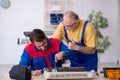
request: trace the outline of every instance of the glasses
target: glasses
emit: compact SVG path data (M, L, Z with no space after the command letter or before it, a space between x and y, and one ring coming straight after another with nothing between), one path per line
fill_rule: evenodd
M65 23L63 21L62 24L67 27L72 27L76 25L76 23L74 23L70 25L63 24Z

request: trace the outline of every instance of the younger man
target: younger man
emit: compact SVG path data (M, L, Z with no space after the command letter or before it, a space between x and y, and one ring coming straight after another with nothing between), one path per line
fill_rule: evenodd
M55 59L55 54L56 54L61 51L64 52L62 51L68 50L65 48L67 48L60 40L53 38L47 38L43 31L39 29L34 29L31 34L30 37L31 43L27 45L24 49L23 53L21 57L20 63L18 64L23 65L28 67L30 66L32 71L31 72L32 76L36 76L42 73L43 69L44 68L48 68L57 66L58 67L62 67L62 61L59 60L59 62L58 60L56 64Z

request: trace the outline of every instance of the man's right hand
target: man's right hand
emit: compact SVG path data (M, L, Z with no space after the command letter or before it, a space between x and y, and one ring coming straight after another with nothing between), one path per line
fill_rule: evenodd
M32 76L35 76L33 77L40 75L42 72L42 70L33 70L35 71L31 71Z
M65 52L60 52L56 54L55 57L55 62L57 62L59 60L63 60L64 55L65 57Z

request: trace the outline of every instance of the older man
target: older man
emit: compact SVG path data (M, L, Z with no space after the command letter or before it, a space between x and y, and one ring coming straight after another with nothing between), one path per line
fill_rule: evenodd
M96 48L97 44L96 34L92 24L89 22L85 20L81 19L79 19L79 17L75 12L71 11L67 11L64 16L63 20L58 26L53 35L53 37L59 39L59 40L63 40L64 42L68 43L68 47L69 51L68 53L60 53L55 56L56 61L58 60L62 60L63 57L67 57L65 58L70 59L70 64L71 62L70 66L74 67L83 66L85 67L87 71L93 70L97 71L97 68L98 60Z

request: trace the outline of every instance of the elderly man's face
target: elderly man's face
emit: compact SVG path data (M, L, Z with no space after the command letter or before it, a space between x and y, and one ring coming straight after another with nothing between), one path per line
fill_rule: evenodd
M76 23L73 23L73 20L70 18L64 18L63 23L68 31L73 31L75 29Z
M47 41L45 38L43 41L39 42L35 41L34 43L37 48L43 50L41 51L46 51L48 46Z

